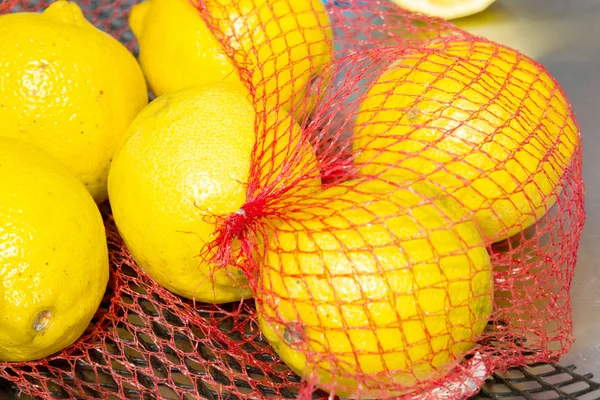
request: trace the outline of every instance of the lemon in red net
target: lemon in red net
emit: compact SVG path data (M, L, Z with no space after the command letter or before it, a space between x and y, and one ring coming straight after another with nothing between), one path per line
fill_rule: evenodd
M114 158L109 175L109 199L117 227L134 259L156 282L174 293L203 302L223 303L252 297L252 293L241 270L233 265L220 269L211 263L212 255L202 255L204 246L215 239L216 218L238 212L247 201L247 187L251 185L269 190L292 191L301 186L306 190L321 187L316 157L310 145L301 140L300 126L282 110L271 112L264 121L258 117L246 91L235 86L220 84L195 87L159 97L148 105L133 122L128 132L128 137ZM241 263L239 252L240 242L232 243L232 264ZM257 118L258 122L258 135L254 128Z
M416 176L424 176L443 187L474 215L485 237L495 242L516 234L535 223L554 203L566 170L579 144L579 133L568 102L559 86L547 72L526 56L488 42L451 42L431 46L425 51L405 55L381 74L366 94L357 114L354 135L355 164L361 174L393 174L395 170L410 171Z
M496 0L392 0L392 2L408 10L423 13L430 16L448 19L452 19L469 16L480 12L488 8Z
M0 135L22 139L36 145L55 156L79 177L98 203L107 199L106 182L110 160L127 127L136 115L147 103L147 91L142 71L132 54L114 38L96 28L86 20L76 3L58 0L41 13L25 12L0 15L0 54L2 98L0 105Z
M220 33L216 34L227 41L226 48L222 46L195 7L196 2L185 0L146 0L132 8L129 23L140 45L139 59L152 91L157 96L204 83L217 82L236 82L240 84L239 73L229 56L234 56L236 67L248 69L258 96L267 96L294 113L298 118L308 113L316 99L315 95L305 100L305 92L309 82L332 58L330 47L332 33L328 17L321 0L245 0L239 1L217 0L205 3L211 22Z
M334 390L339 397L385 398L411 392L434 379L441 378L462 360L485 328L492 309L492 275L489 257L480 234L464 209L436 188L424 182L411 182L392 178L388 181L360 179L337 185L295 203L302 211L287 214L273 224L267 240L267 252L259 274L256 299L260 328L277 353L292 370L326 390Z
M81 182L56 159L29 143L11 138L0 137L0 248L0 361L28 361L42 358L61 350L75 342L84 332L98 308L106 288L109 274L107 246L103 222L95 203Z

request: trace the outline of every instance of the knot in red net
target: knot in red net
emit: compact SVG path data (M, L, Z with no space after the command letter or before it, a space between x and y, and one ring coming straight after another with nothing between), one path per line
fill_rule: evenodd
M233 262L234 256L238 256L232 248L236 239L240 245L240 249L244 257L245 263L239 265L247 276L252 276L255 272L256 266L253 262L253 251L255 247L253 244L254 236L249 237L249 233L254 233L258 219L263 216L264 210L266 203L266 198L260 197L246 203L240 209L235 212L225 216L211 218L211 223L215 224L214 240L210 241L202 250L200 256L204 259L206 259L215 266L216 270L225 268Z

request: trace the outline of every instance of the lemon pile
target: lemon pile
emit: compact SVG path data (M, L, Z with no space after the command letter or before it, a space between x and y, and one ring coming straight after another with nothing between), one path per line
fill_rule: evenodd
M217 304L254 298L260 329L280 357L293 371L324 389L344 397L379 398L404 395L451 372L477 344L493 310L493 273L487 245L507 238L536 223L557 200L557 190L578 144L578 132L567 102L552 77L525 56L486 42L452 42L407 53L387 68L369 88L357 112L352 145L356 174L346 181L325 188L321 180L320 159L302 126L320 99L307 88L334 61L330 18L321 0L218 0L202 2L210 18L201 17L193 0L146 0L132 7L128 21L141 49L137 61L124 46L89 23L75 3L59 0L40 13L16 13L0 16L0 170L5 178L0 183L0 316L0 354L0 361L38 360L65 348L81 337L99 307L109 276L105 231L97 205L108 199L118 230L136 263L161 286L182 297ZM227 253L212 245L224 236L223 226L231 230ZM473 13L492 1L471 2ZM148 89L157 97L148 104ZM447 7L455 16L460 5Z
M70 345L82 335L96 312L106 289L109 274L108 253L104 226L97 204L107 199L107 180L110 161L132 120L147 103L147 91L143 74L133 55L120 43L88 22L76 4L58 0L41 13L13 13L0 16L0 172L0 316L0 360L19 361L43 358Z

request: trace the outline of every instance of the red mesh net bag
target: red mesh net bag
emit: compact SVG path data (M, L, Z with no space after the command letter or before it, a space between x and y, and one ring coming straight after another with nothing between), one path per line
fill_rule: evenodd
M44 398L301 398L395 398L418 399L465 398L476 393L490 372L528 363L553 361L566 352L573 340L569 294L581 231L585 220L579 128L564 92L542 65L511 49L468 34L447 22L404 11L384 1L322 2L201 0L194 5L251 92L259 123L284 110L295 116L302 129L287 129L285 152L264 138L290 118L256 124L257 143L253 151L244 207L234 214L214 216L215 236L198 252L218 270L232 264L244 271L255 298L218 306L185 300L159 286L137 266L119 236L108 205L102 206L110 248L111 278L105 299L88 331L71 347L38 362L0 363L0 377L16 384L22 394ZM80 1L87 18L137 52L137 44L126 23L133 1ZM49 3L25 0L2 5L4 12L41 10ZM318 163L304 164L309 152Z

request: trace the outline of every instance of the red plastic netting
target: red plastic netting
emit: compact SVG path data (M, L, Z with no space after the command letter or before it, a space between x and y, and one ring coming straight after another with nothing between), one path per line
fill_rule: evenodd
M569 290L585 215L579 130L567 98L554 78L540 64L510 49L470 35L441 20L403 11L384 1L350 1L300 9L295 0L203 1L196 6L251 91L257 112L257 133L243 211L210 219L217 226L215 238L198 252L217 269L237 262L247 277L256 299L218 306L187 301L160 287L136 265L120 239L108 206L103 206L111 255L111 281L102 306L86 334L66 350L38 362L0 363L0 377L16 383L23 394L45 398L326 398L332 396L363 398L463 398L475 393L490 371L533 362L552 361L567 351L572 341ZM88 19L138 52L127 22L132 1L79 1ZM279 107L297 116L302 129L285 129L288 147L266 138L290 119L279 119ZM43 10L49 2L20 1L7 11ZM273 28L284 18L296 19L292 34ZM292 50L308 42L312 47L308 54ZM318 164L303 164L314 148ZM279 19L258 17L262 11Z

